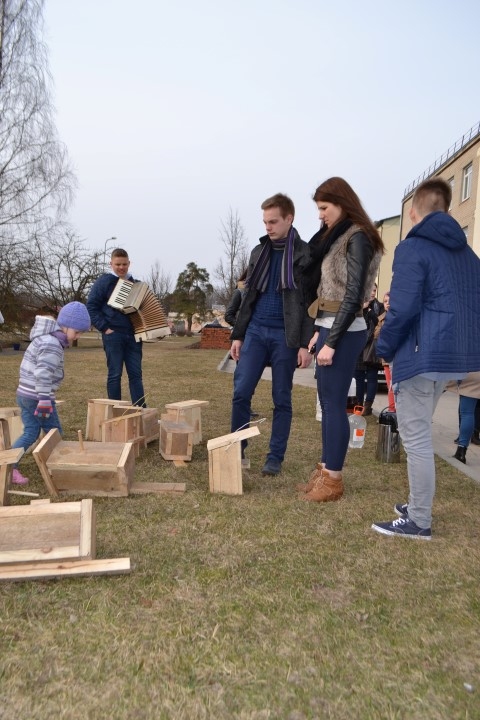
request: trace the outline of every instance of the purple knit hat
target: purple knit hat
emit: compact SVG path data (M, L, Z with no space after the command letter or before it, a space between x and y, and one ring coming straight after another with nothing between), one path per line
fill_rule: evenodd
M59 326L69 328L81 332L85 332L91 329L91 320L86 307L84 304L77 301L73 301L64 306L60 311L58 315L57 322Z

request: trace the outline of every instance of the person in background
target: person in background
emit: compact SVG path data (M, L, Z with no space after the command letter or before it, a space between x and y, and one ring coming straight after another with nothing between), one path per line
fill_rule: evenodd
M316 331L309 343L309 349L316 349L316 363L317 388L322 412L322 445L321 458L307 483L296 486L303 493L300 497L306 501L322 502L338 500L344 493L342 472L350 435L348 417L346 411L348 393L359 354L365 345L367 333L363 310L364 303L368 301L384 250L383 242L375 226L366 213L356 193L342 177L332 177L321 184L316 190L313 197L324 225L310 242L311 261L306 271L309 291L316 285L316 299L308 310L315 319Z
M237 281L236 288L233 293L225 313L225 320L229 325L234 326L242 301L245 290L245 282L247 274L246 269L240 276Z
M478 400L480 397L480 372L471 372L464 379L458 382L451 382L447 384L446 389L452 391L457 391L459 395L459 435L457 441L457 448L453 457L466 465L466 453L475 431L475 413Z
M388 412L396 412L394 392L393 391L391 377L391 372L389 364L382 360L382 361L388 393ZM390 293L386 292L384 295L383 300L384 311L379 315L377 324L374 331L374 339L377 341L387 313L390 306Z
M87 306L93 325L102 335L102 340L107 362L107 395L109 399L121 400L121 382L124 364L127 372L132 403L142 407L146 407L145 397L142 374L142 341L136 341L132 324L130 318L119 310L108 305L108 301L113 293L119 278L135 282L129 270L130 262L128 254L124 249L117 248L112 251L110 264L111 272L101 275L95 282L92 287L87 300Z
M474 416L474 430L471 439L471 443L475 445L480 445L480 400L477 400Z
M407 503L396 503L393 508L399 518L392 521L374 522L370 528L381 534L423 540L431 540L432 508L435 491L435 468L432 435L432 417L447 380L461 380L469 372L480 370L480 260L468 244L465 234L458 222L448 214L452 195L451 186L438 176L419 184L413 195L410 216L413 227L405 238L395 249L389 308L377 342L377 354L388 362L392 362L392 380L394 388L399 432L407 455L407 469L410 493Z
M243 298L245 291L245 282L247 275L247 270L245 270L238 279L236 288L232 295L224 317L226 321L232 326L234 326ZM259 417L259 413L251 408L250 415L250 419L255 419ZM242 460L242 466L245 468L250 468L250 463L248 459L244 458Z
M232 332L231 356L237 363L234 378L231 424L232 433L248 425L250 420L251 398L266 366L271 364L272 380L273 418L269 449L261 474L274 476L280 473L286 450L292 421L292 397L293 375L296 367L308 367L313 359L306 348L312 331L312 323L307 312L302 282L302 272L308 260L308 248L293 226L295 210L292 200L286 195L279 193L261 203L266 234L252 251L247 272L246 289ZM242 458L247 442L242 441Z
M67 304L60 310L57 320L50 316L36 316L34 325L30 333L30 342L25 352L20 366L18 386L16 396L17 403L21 410L21 416L24 429L22 435L12 444L12 448L22 448L26 451L38 438L42 430L46 433L55 428L62 432L60 421L56 409L55 394L64 376L64 350L83 332L90 330L91 322L85 305L76 301ZM12 475L12 484L25 485L30 481L15 466Z
M367 338L366 345L360 354L357 361L355 372L356 393L358 404L363 406L362 416L368 416L372 414L373 403L375 399L378 387L378 372L381 367L381 363L366 361L364 355L365 348L370 344L375 342L375 330L377 326L379 315L384 312L384 308L383 304L379 302L376 296L377 292L377 285L375 282L369 300L363 305L363 313L367 328Z

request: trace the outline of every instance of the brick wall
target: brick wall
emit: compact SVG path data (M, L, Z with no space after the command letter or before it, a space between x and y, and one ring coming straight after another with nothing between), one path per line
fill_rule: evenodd
M201 336L200 349L223 349L228 350L231 346L231 342L230 338L231 332L231 328L221 327L216 327L212 328L204 327L201 332Z

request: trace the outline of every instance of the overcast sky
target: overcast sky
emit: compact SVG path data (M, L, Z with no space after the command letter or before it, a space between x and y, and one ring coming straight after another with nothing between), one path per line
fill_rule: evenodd
M317 185L331 175L341 175L352 184L373 220L399 215L404 188L480 119L479 69L480 65L480 2L476 0L376 0L328 2L317 0L46 0L45 18L59 134L67 146L80 185L70 215L73 227L91 248L102 248L111 235L129 252L135 277L142 278L157 259L173 283L191 260L209 271L214 284L213 269L224 252L219 239L221 222L231 209L238 212L252 248L263 233L261 201L278 191L290 194L297 208L295 226L307 241L318 227L317 211L311 197Z

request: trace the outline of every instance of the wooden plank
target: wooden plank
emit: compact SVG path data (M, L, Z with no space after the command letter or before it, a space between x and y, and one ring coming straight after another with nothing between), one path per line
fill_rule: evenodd
M37 498L39 497L39 493L29 492L26 491L8 490L8 495L15 495L29 497Z
M126 443L123 450L117 466L117 470L119 478L124 486L127 488L127 495L133 482L135 466L135 459L133 445L130 443Z
M7 464L14 464L18 462L24 453L24 448L11 448L9 449L5 449L0 451L0 465Z
M80 557L80 503L76 503L76 512L50 513L48 506L38 506L34 514L30 513L2 514L2 521L0 525L0 562L5 563L43 559L70 559Z
M37 548L33 548L4 551L0 551L0 568L10 564L29 563L37 561L54 560L72 560L80 557L78 544L69 546Z
M84 499L81 501L80 520L80 531L79 554L81 558L95 559L96 553L96 520L95 511L92 499Z
M259 429L257 425L232 433L212 439L207 442L207 450L212 450L229 444L236 443L240 441L260 434Z
M209 405L209 401L203 400L197 400L191 399L193 400L182 401L171 403L166 404L165 407L167 409L178 409L176 408L182 409L194 407L203 407Z
M61 437L58 429L52 429L41 441L33 451L33 455L49 493L54 497L58 497L58 493L50 474L46 464L49 457L54 449L61 441Z
M147 444L159 439L159 414L157 408L145 408L142 410L143 432L142 434L145 436L145 441Z
M6 566L0 566L0 580L16 581L40 579L44 580L56 578L79 576L108 575L126 574L130 572L130 558L101 559L93 560L83 559L60 562L56 561Z
M35 500L28 505L23 505L11 506L0 509L0 520L18 517L28 517L34 519L46 515L50 516L55 515L77 514L80 512L79 501L73 501L57 503L49 503L51 501L42 499L37 501ZM1 531L1 523L0 525L0 533Z
M9 428L9 424L7 418L0 418L0 451L8 449L11 447L10 435Z
M167 483L145 482L134 482L130 488L130 494L144 494L153 493L155 494L172 493L176 494L185 492L186 488L186 483Z
M82 494L84 493L99 497L111 496L114 497L124 497L128 496L128 486L125 481L123 473L119 474L118 469L105 471L105 468L96 469L82 468L58 468L54 466L50 468L53 481L59 493L72 494Z

